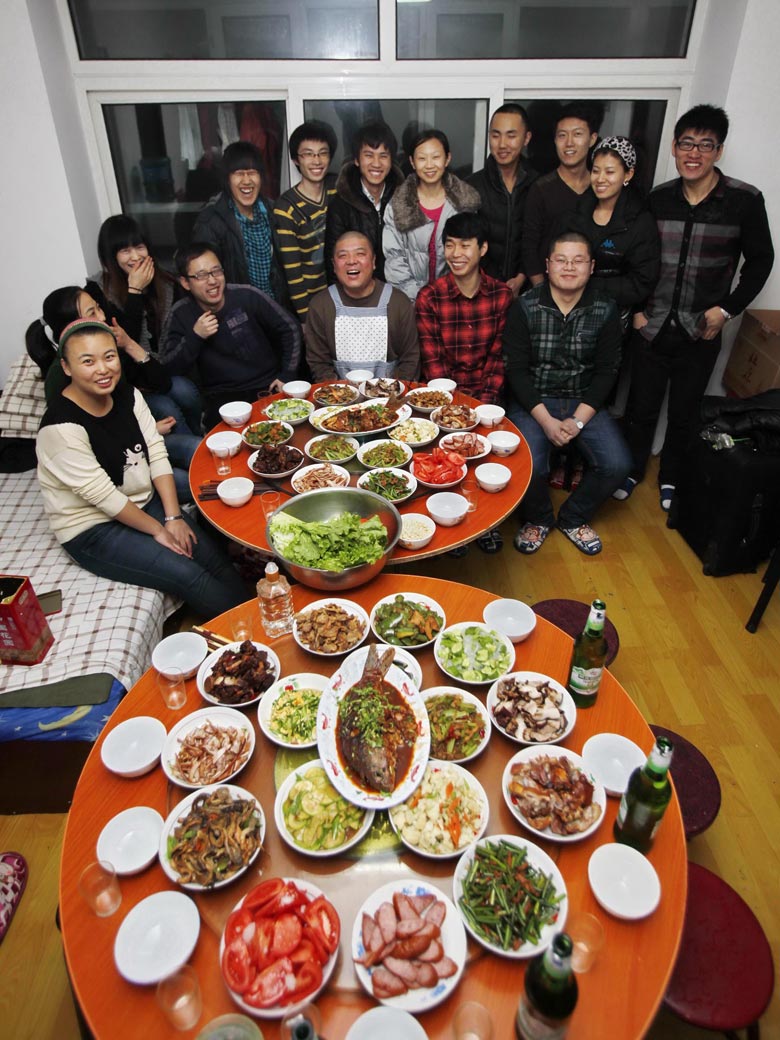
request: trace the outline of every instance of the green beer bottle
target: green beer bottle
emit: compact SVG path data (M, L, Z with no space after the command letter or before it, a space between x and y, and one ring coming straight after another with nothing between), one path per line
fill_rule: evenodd
M576 639L574 644L567 687L577 708L586 708L595 704L608 650L604 631L606 615L606 607L603 601L596 599L592 602L587 622L584 629Z
M563 1040L578 999L578 985L571 966L573 945L568 933L559 933L545 952L531 960L527 968L525 978L525 991L518 1006L515 1029L518 1040Z
M631 846L644 854L650 849L662 817L671 798L671 785L668 773L673 753L673 745L667 738L659 736L644 766L633 771L623 795L614 826L614 836L617 841Z

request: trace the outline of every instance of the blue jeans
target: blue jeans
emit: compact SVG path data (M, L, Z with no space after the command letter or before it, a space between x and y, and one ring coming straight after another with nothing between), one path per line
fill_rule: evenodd
M586 462L586 467L580 484L559 509L558 526L569 528L589 523L599 507L626 479L632 467L631 455L617 425L606 410L602 409L596 412L576 438L576 443ZM554 525L555 519L547 481L549 473L551 444L538 423L523 409L516 404L507 416L518 428L530 446L533 463L533 472L530 484L521 506L525 519L533 524ZM560 420L572 416L580 401L572 399L543 398L542 402L547 408L551 415Z
M172 468L179 502L183 504L193 502L188 473L191 460L194 453L200 442L200 438L189 434L175 432L178 427L174 427L172 432L164 436L164 442Z
M175 432L199 437L202 430L202 405L199 390L191 380L181 376L171 376L171 388L166 394L151 392L144 393L144 398L153 416L157 421L172 415L176 420Z
M179 555L156 542L152 536L138 531L118 521L100 523L65 543L63 547L78 564L96 575L124 583L157 589L183 599L189 607L207 620L248 599L247 590L223 549L208 534L185 518L198 540L193 549L193 559ZM163 522L164 508L156 492L143 511Z

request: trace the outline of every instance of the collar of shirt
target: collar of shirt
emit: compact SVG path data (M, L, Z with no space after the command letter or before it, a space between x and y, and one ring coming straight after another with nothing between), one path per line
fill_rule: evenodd
M231 196L230 205L234 214L241 224L252 225L260 218L267 217L267 211L265 205L259 197L253 207L253 215L252 219L243 214L239 209Z
M361 185L361 189L363 194L377 211L377 212L381 209L381 204L384 194L387 189L387 182L383 183L381 192L378 200L374 198L374 197L366 187L361 177L360 181Z
M484 278L480 275L480 282L476 292L470 297L465 295L460 289L451 271L448 271L446 278L446 287L447 295L454 299L459 296L468 300L474 299L484 291Z

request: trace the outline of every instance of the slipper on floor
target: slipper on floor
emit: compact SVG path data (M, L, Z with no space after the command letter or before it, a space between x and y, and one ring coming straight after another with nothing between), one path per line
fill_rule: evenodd
M485 532L476 539L476 543L480 550L488 554L497 554L503 547L503 537L498 529L494 528Z
M615 490L612 495L613 499L620 501L626 500L630 497L638 483L634 478L628 477L621 487Z
M600 538L592 528L586 524L573 527L564 527L558 524L558 528L578 549L586 555L592 556L601 552L603 547Z
M663 511L669 512L675 491L675 486L666 484L662 484L660 487L660 506Z
M15 852L0 853L0 943L2 943L26 886L28 874L27 864L23 856Z
M464 557L468 554L469 550L469 546L467 543L466 545L458 546L447 552L447 556L458 559Z
M527 521L520 529L515 536L513 542L514 548L519 552L526 555L534 554L541 548L551 529L550 525L533 524Z

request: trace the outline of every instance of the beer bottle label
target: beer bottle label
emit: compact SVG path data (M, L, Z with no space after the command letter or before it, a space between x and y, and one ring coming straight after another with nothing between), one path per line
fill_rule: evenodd
M631 809L631 820L632 828L637 831L641 831L649 825L653 817L653 808L635 800ZM617 823L618 827L623 827L629 814L629 808L626 794L623 794L617 816ZM651 837L653 836L660 822L660 818L654 825Z
M569 1015L565 1020L557 1019L552 1019L544 1015L524 997L520 1002L516 1017L516 1034L523 1040L564 1040L570 1019Z
M569 686L574 692L585 695L595 695L598 691L603 671L603 667L587 668L577 665L573 665L571 671Z

